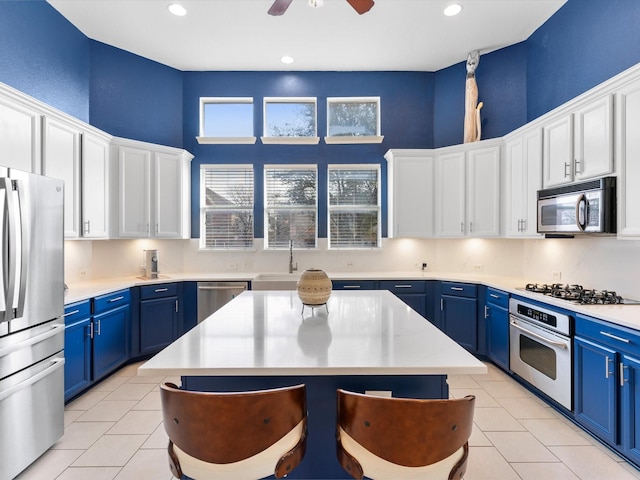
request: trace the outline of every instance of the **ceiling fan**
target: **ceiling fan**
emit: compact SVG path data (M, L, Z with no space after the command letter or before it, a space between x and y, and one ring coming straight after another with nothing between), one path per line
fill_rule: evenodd
M271 7L268 11L268 15L277 16L283 15L293 0L275 0ZM372 8L374 4L374 0L345 0L361 15L367 12Z

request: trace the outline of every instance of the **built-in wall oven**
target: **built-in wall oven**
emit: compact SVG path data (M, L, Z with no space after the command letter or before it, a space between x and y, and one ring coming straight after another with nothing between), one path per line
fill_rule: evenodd
M511 298L509 303L510 333L510 367L513 372L534 387L567 409L572 411L572 344L573 318L565 313L524 301L518 298Z

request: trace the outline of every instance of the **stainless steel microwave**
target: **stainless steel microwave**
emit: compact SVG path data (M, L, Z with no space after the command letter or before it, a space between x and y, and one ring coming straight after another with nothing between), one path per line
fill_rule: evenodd
M605 177L596 180L547 189L538 191L537 212L537 232L547 234L559 234L570 235L583 233L602 234L616 233L616 177Z

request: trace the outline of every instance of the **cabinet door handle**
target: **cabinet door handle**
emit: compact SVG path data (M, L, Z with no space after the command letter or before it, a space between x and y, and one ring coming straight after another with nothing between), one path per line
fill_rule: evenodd
M525 232L526 230L526 221L527 221L526 219L522 219L522 230L520 231Z
M109 303L111 303L119 301L125 298L123 297L125 296L120 296L109 300Z
M440 303L441 311L444 311L444 302L443 298L441 298Z
M176 300L175 303L175 312L178 313L178 300Z
M565 178L570 176L571 174L571 164L566 162L564 164L564 176Z
M157 293L164 292L168 291L168 288L159 288L154 290L156 294Z
M97 329L96 336L100 336L101 334L101 322L99 319L97 322Z
M456 291L462 291L465 290L461 287L450 287L451 290Z
M95 323L91 322L89 324L89 336L92 340L94 337L94 324Z
M461 222L460 232L463 233L464 233L464 222Z
M605 378L608 379L611 373L609 369L610 359L608 355L606 356L605 357Z
M579 173L583 173L583 166L582 168L583 162L584 161L576 159L574 161L574 170L576 174ZM581 166L581 168L577 168L580 166Z
M604 331L600 331L601 336L602 335L627 344L631 343L632 342L628 339L617 336Z
M76 314L80 312L80 310L74 310L63 314L63 318L64 317L70 316Z
M473 224L472 220L469 224L469 231L472 232L473 232Z
M629 368L621 362L619 364L620 387L624 387L625 381L626 381L625 376L625 369Z
M484 308L484 317L485 319L489 318L489 314L488 313L489 309L487 305L485 305Z
M84 226L83 233L85 234L89 234L90 232L90 220L88 220L84 222Z

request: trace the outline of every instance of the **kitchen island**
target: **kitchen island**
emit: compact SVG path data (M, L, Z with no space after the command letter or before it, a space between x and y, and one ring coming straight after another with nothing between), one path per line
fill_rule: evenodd
M478 360L388 291L334 291L325 307L303 307L295 291L246 291L138 368L140 375L178 375L182 377L182 387L191 390L226 391L253 390L305 383L307 387L309 419L309 436L306 455L301 463L287 478L349 478L339 465L335 455L335 405L337 387L360 392L390 392L393 396L423 398L448 398L447 374L486 374L486 367Z

